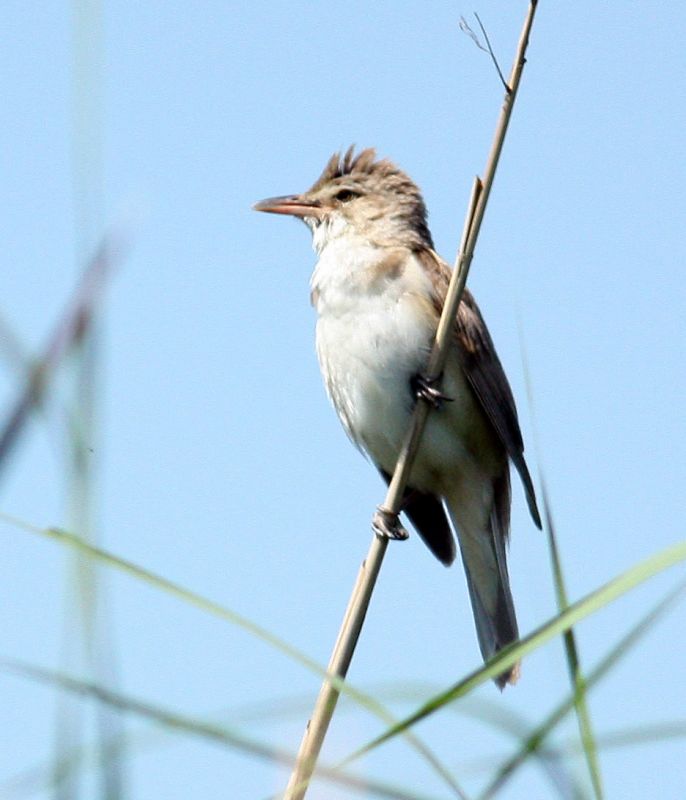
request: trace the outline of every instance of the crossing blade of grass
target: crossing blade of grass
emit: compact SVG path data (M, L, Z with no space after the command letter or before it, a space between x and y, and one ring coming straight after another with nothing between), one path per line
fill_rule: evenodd
M514 644L502 649L483 666L427 702L412 714L343 760L342 765L349 763L401 733L414 724L439 710L455 700L466 695L484 682L502 673L519 660L551 639L651 578L686 560L686 541L681 541L645 559L570 606L565 610Z
M512 775L515 771L532 753L536 751L556 725L575 707L579 690L576 689L533 731L519 751L502 765L493 779L479 797L479 800L490 800ZM583 691L586 692L600 681L619 660L624 656L637 644L641 637L651 630L654 623L674 602L686 587L683 581L622 637L619 641L592 671L588 674Z
M482 696L464 697L460 703L449 706L447 710L451 713L477 721L490 728L511 738L516 746L524 743L532 730L531 722L511 708L505 707L501 701L491 701ZM566 767L559 752L551 750L541 750L534 754L542 771L551 786L552 790L565 798L585 799L586 795L577 780ZM415 703L439 690L436 686L417 682L394 685L383 685L373 694L387 702L400 701ZM493 755L484 759L484 769L490 773L494 760ZM345 698L339 711L345 713L350 707L349 699ZM463 770L461 764L457 771L462 775Z
M563 635L570 680L574 691L574 701L580 736L596 800L602 800L604 794L596 744L586 697L587 684L581 668L574 631L571 626ZM565 611L569 606L550 503L546 485L541 471L540 481L543 510L559 613Z
M460 704L448 707L448 710L467 715L487 724L500 731L505 733L515 740L517 746L522 746L527 741L532 729L532 724L510 709L506 709L502 705L480 703L471 710L465 707L471 698L465 697ZM587 794L579 781L565 763L561 753L556 749L542 747L532 754L553 791L563 798L578 800L587 800ZM491 756L483 762L485 771L491 773L495 759Z
M1 520L22 530L56 541L152 586L204 611L241 628L321 677L328 679L337 689L389 725L395 724L396 718L381 704L373 698L357 689L337 676L329 674L324 667L286 641L245 617L223 606L148 570L89 543L69 532L58 528L41 528L0 512ZM457 797L466 797L451 772L437 757L428 746L412 732L408 732L407 741L426 761Z
M1 658L0 669L42 683L52 685L72 694L92 698L103 704L138 716L162 726L166 729L199 737L242 752L261 760L292 766L296 759L295 754L274 746L261 742L222 725L178 713L114 691L108 688L61 673L9 658ZM389 800L437 800L427 795L415 793L393 785L360 777L335 767L321 766L318 770L319 777L365 794ZM9 798L8 794L3 793L3 798ZM118 747L116 742L110 746Z
M123 237L113 236L104 239L84 271L71 299L50 336L42 354L26 376L25 383L9 413L0 433L0 469L7 465L8 457L19 437L32 410L42 402L53 372L82 334L86 322L92 315L107 281L115 265L123 258Z
M234 706L202 716L203 720L214 720L220 726L230 719L232 727L293 719L311 704L311 694L301 694ZM457 707L450 707L451 712L474 719L510 736L519 744L523 743L531 730L531 724L521 716L497 703L480 698L467 698ZM553 790L565 798L585 798L583 791L562 762L562 751L578 745L576 741L567 748L541 748L533 755L537 759ZM51 769L40 762L0 781L0 797L4 800L22 800L50 788ZM367 690L382 702L415 702L438 690L435 686L421 682L396 684L381 683ZM129 750L136 755L159 748L169 741L169 733L161 729L154 731L140 731L128 735ZM78 748L69 754L69 760L64 768L86 770L96 765L96 753L90 748ZM491 755L483 758L477 768L472 766L473 771L490 772L495 761L500 759ZM342 714L355 710L356 706L344 695L337 711ZM116 756L116 741L109 741L107 751Z
M446 710L457 715L475 720L513 739L516 745L522 745L528 738L532 730L531 722L499 701L495 702L480 696L464 697L460 703L449 706ZM563 754L558 750L540 748L534 755L544 775L549 782L553 791L565 798L573 798L577 800L585 800L587 795L581 785L563 763ZM394 700L417 701L436 691L436 687L419 684L405 685L405 690L400 686L396 689L380 689L376 696L381 696L385 701ZM493 756L487 756L483 762L484 766L481 772L485 771L491 772L494 761ZM347 701L343 703L342 710L346 711ZM462 766L459 771L462 775Z
M233 727L287 720L300 716L311 704L311 694L301 694L236 705L202 715L202 719L214 721L221 726L228 720ZM476 720L510 736L519 744L525 740L531 729L531 723L503 705L480 698L466 698L458 707L450 707L451 712ZM22 800L50 788L51 768L44 764L38 763L0 781L0 797L4 800ZM584 796L561 760L561 749L540 748L535 754L554 791L559 791L561 797L583 798ZM368 692L383 702L416 702L437 691L437 686L414 681L394 684L384 682L369 688ZM153 730L139 731L128 735L129 750L136 755L160 748L170 741L170 733L161 728ZM96 765L96 754L92 748L79 748L68 754L69 760L64 768L86 770ZM357 707L344 695L338 708L339 715L354 711ZM483 758L477 772L490 771L496 758L492 755ZM108 751L115 757L117 741L109 741ZM579 744L575 741L567 749Z
M55 528L42 528L0 512L0 520L10 525L25 531L57 542L79 551L108 566L116 569L154 588L162 591L201 610L241 628L252 634L274 648L280 651L309 670L321 676L326 674L322 666L289 643L238 613L128 560L119 557L101 548L86 542L66 530ZM356 697L356 693L348 686L348 693Z
M686 739L686 720L674 720L659 723L643 724L639 727L621 730L604 734L596 738L600 749L614 749L677 739ZM567 750L572 750L575 746L571 742Z
M600 734L595 737L599 752L662 742L686 739L686 720L669 720ZM0 797L4 800L24 800L48 789L50 784L51 765L37 764L0 781ZM558 763L564 752L571 756L585 757L580 741L576 738L552 747L543 744L536 753L542 762L554 761ZM138 755L144 749L159 747L162 741L168 741L170 734L161 730L157 735L134 734L130 737L131 751ZM286 700L277 710L277 716L297 714L311 702L310 695ZM84 748L70 754L70 767L74 764L84 770L96 764L96 753ZM480 773L491 770L496 757L492 754L479 756L466 762L469 772ZM272 718L266 709L260 705L256 710L244 709L239 712L240 722L245 724ZM571 789L571 797L585 797L577 786L571 783L569 774L563 777ZM522 725L515 726L515 733L522 731ZM464 713L462 703L457 712ZM231 718L235 716L233 711L227 711ZM114 751L118 745L115 741L112 745ZM554 789L562 789L555 784L551 784ZM473 715L479 716L476 707Z
M631 727L598 734L596 740L599 752L686 739L686 720L673 720ZM543 761L549 760L558 761L562 758L578 757L585 760L583 748L577 736L560 741L553 746L549 743L543 742L532 756L536 755ZM505 755L499 756L491 753L473 757L462 763L461 767L467 774L481 774L493 771L493 764L497 761L505 762L510 756ZM0 797L2 797L2 785L0 785Z
M460 704L450 706L448 710L452 713L478 722L512 739L515 746L523 745L532 731L531 722L500 702L494 702L482 697L466 697ZM302 696L267 701L242 707L236 707L223 713L233 720L250 723L291 718L307 707L309 696ZM534 754L543 773L549 781L552 789L562 797L586 798L581 786L563 763L562 753L557 749L541 749ZM436 685L418 681L396 683L381 683L368 691L384 703L416 703L439 690ZM339 716L355 710L348 697L343 697L337 709ZM487 760L487 770L491 772L494 759L491 755Z

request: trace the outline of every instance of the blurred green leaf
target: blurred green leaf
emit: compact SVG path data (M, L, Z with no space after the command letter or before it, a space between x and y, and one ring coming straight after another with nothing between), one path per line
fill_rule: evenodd
M32 680L57 686L67 692L96 699L100 703L143 717L170 730L201 737L263 760L292 766L295 761L295 754L248 737L226 726L181 714L122 694L96 684L54 671L48 670L13 659L0 659L0 668ZM364 778L347 773L336 767L318 766L317 777L345 786L355 791L390 800L437 800L427 795L420 794L386 783ZM9 791L2 794L8 798Z
M576 704L579 690L575 689L530 735L518 752L501 766L492 780L480 796L480 800L490 800L526 759L539 748L553 728L561 721ZM613 666L635 646L642 636L648 632L659 618L683 591L686 585L682 583L659 603L624 636L589 674L585 683L584 692L588 691L606 675Z
M0 512L0 520L26 531L58 542L127 574L221 619L242 628L321 677L326 678L339 690L387 724L395 724L396 718L379 702L336 676L329 674L325 668L286 641L245 617L221 605L129 561L119 557L82 539L67 531L55 528L40 528ZM408 743L423 757L436 773L458 797L466 797L451 772L445 767L428 746L411 731L406 736Z
M571 627L563 633L566 656L570 679L574 693L574 705L578 722L580 736L596 800L602 800L604 794L596 744L586 698L587 683L582 672L574 631ZM542 503L558 607L558 611L563 612L569 607L568 599L548 493L546 484L541 473L541 489Z
M466 695L479 685L503 672L519 660L551 639L651 578L686 559L686 542L680 542L647 558L570 606L564 611L512 645L500 651L482 667L427 702L415 712L346 758L341 764L347 764L404 731L409 727L457 699Z

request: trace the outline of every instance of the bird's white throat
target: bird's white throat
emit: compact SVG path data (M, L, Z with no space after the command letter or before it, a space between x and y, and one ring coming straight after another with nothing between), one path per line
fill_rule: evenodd
M314 250L320 255L326 246L332 241L342 236L353 234L353 230L348 221L339 213L333 213L328 215L321 221L311 217L305 219L312 232L312 245Z
M333 216L330 221L323 222L313 230L313 246L319 257L311 278L312 302L320 316L327 312L341 313L348 310L349 305L359 302L360 296L368 294L370 273L384 256L384 250L370 243L366 237L359 235L351 225L341 216Z

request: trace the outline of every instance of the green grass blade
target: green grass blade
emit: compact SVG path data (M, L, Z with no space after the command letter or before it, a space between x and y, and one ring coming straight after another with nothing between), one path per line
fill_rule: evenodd
M241 628L292 659L320 677L328 679L333 686L389 725L396 724L396 719L386 708L373 698L328 672L314 660L284 640L245 617L223 606L127 560L119 557L82 539L67 531L56 528L40 528L0 512L0 520L26 531L56 541L150 585L204 611ZM427 746L412 732L408 732L407 741L427 762L458 798L466 798L465 794L450 771Z
M85 554L104 564L147 584L203 611L239 627L255 636L321 677L326 675L326 670L315 661L281 638L236 612L128 560L119 557L101 548L86 542L68 531L56 528L41 528L5 514L0 513L0 520L26 531L55 541Z
M553 728L576 706L579 690L575 690L532 732L520 750L500 767L495 776L480 796L478 800L490 800L526 759L539 748ZM672 591L622 637L612 649L589 674L584 689L584 693L598 683L619 660L629 652L632 647L636 645L642 636L649 631L657 620L669 607L684 590L686 583L682 583Z
M105 687L58 672L45 669L13 659L2 658L0 662L1 669L41 683L52 685L72 694L93 698L106 705L144 718L169 730L201 737L205 739L242 752L259 759L291 766L295 763L295 754L256 740L226 726L181 714L117 692ZM383 782L366 779L333 767L322 766L317 769L317 776L359 792L389 800L437 800L424 794L420 794Z
M639 727L623 729L618 731L607 733L597 738L600 749L614 749L645 744L678 739L686 739L686 720L676 720L658 723L643 724Z
M574 694L574 701L580 736L596 800L602 800L604 795L596 742L593 732L586 696L586 682L580 664L574 631L571 627L563 634L569 674ZM541 493L544 516L559 613L565 611L569 605L549 499L546 485L541 474Z
M585 694L585 683L578 653L574 631L571 627L564 635L564 645L570 679L577 699L575 705L580 737L596 800L602 800L603 795L602 781L596 744ZM564 611L569 605L546 483L543 477L543 470L536 419L533 387L524 338L522 320L519 316L518 326L522 364L533 429L533 438L539 469L542 505L558 608L558 612Z
M347 764L401 733L414 724L459 698L464 696L483 683L502 673L519 660L551 639L651 578L686 559L686 540L669 547L645 559L570 606L564 611L512 645L500 651L484 665L445 691L434 697L409 716L346 758L341 764Z
M241 704L203 715L203 720L228 721L235 727L302 718L311 708L311 693L303 693ZM533 729L530 722L501 703L482 697L471 697L448 709L451 713L476 720L511 737L515 746L521 745ZM580 746L576 740L563 747L553 749L546 747L540 749L534 755L551 787L560 797L576 799L586 797L562 759L563 752ZM50 788L50 767L39 763L0 781L0 797L4 800L22 800ZM415 703L439 690L435 685L420 681L396 683L382 682L368 688L368 692L386 704L401 702ZM128 746L132 755L159 748L169 741L169 733L161 729L156 731L139 731L128 736ZM96 755L92 748L80 748L70 752L67 767L87 770L96 764ZM491 773L493 765L507 757L491 755L482 758L480 766L475 770L481 775L485 769ZM343 695L337 709L338 717L356 710L356 705ZM675 736L677 728L664 725L664 730ZM114 756L118 742L112 740L109 744Z

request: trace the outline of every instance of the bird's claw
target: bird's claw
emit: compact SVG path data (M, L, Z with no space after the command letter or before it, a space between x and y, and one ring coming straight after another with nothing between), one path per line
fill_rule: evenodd
M412 388L417 399L424 399L435 409L439 409L444 402L451 402L455 399L446 395L435 385L440 382L442 375L435 378L429 378L418 373L412 379Z
M409 538L408 532L401 524L397 515L382 507L378 507L372 519L372 529L375 534L380 537L392 540L405 540Z

